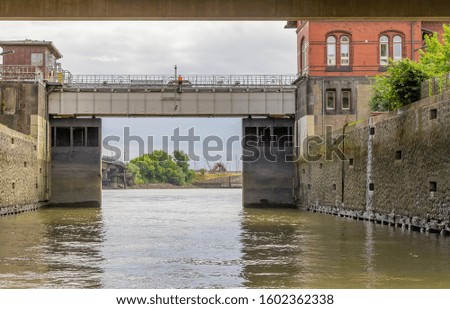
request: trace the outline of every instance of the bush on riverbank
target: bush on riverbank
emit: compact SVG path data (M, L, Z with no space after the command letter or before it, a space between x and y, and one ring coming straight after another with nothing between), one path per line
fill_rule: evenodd
M130 161L127 166L128 172L133 174L135 184L163 183L167 183L178 186L188 184L192 182L194 174L194 171L189 168L189 156L182 151L175 151L172 156L161 150L156 150L150 154L145 154Z
M370 101L370 104L373 111L391 111L420 100L421 96L421 84L430 77L420 64L407 58L396 62L391 61L387 71L385 74L377 76L373 89L374 93Z

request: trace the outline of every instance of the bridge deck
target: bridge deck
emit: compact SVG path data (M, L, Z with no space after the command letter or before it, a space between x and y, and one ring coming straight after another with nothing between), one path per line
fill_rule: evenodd
M208 116L227 117L285 115L293 115L295 111L295 95L296 87L292 84L297 76L273 75L210 75L206 76L192 75L183 76L181 84L172 76L134 75L70 75L65 78L63 84L54 84L49 97L49 114L57 116L163 116Z

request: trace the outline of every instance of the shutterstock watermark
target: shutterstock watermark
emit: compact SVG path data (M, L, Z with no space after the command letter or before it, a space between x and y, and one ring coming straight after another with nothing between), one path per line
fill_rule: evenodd
M148 136L131 135L129 127L124 127L122 136L112 135L105 136L102 143L103 149L111 153L110 158L116 160L123 158L124 161L131 161L132 143L137 147L137 155L141 156L147 153L152 153L156 150L161 150L167 153L183 150L193 162L208 161L222 161L229 162L233 161L233 154L241 152L240 161L251 162L265 160L269 162L294 162L300 159L311 162L323 160L333 160L334 157L340 160L348 160L341 149L345 143L346 135L333 136L332 128L328 126L325 136L310 136L304 139L300 145L295 145L292 135L283 135L279 136L271 134L257 135L246 135L242 137L235 135L224 138L214 135L201 136L196 133L194 127L189 128L186 134L181 134L179 127L174 129L172 135ZM162 145L156 149L155 145Z

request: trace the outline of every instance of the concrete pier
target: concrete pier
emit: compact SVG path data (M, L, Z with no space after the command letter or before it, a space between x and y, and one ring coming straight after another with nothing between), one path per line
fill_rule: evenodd
M289 118L275 119L271 118L251 119L243 119L243 134L244 138L243 149L243 203L244 207L294 207L293 194L294 167L293 146L293 130L294 120Z
M70 118L68 119L51 119L52 170L51 179L52 194L50 200L50 205L97 207L101 205L102 196L101 171L101 119L82 119Z

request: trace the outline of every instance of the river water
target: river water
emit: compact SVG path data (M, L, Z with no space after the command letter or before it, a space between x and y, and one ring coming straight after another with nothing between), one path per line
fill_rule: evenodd
M46 208L20 215L0 218L0 288L270 288L450 288L450 238L423 234L386 226L297 210L243 209L241 203L241 191L236 189L184 189L180 190L131 190L104 191L102 208L75 209L71 208Z

